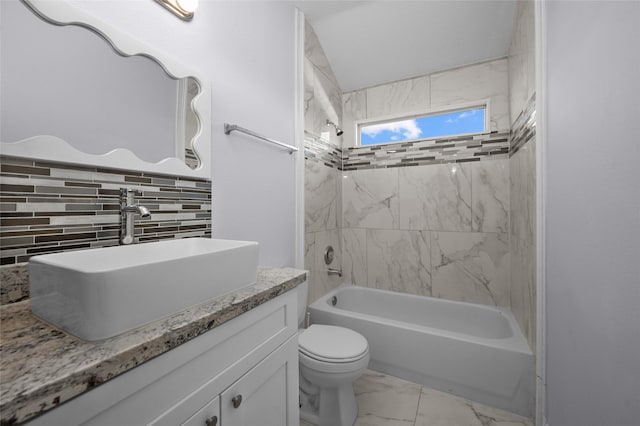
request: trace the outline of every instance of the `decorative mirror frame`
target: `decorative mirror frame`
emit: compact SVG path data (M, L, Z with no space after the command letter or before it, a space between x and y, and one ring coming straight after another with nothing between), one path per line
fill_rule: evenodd
M135 39L136 38L63 0L21 0L24 4L48 22L55 25L75 25L83 27L100 35L117 53L127 57L137 55L148 57L160 65L167 74L176 79L192 77L199 83L200 91L193 101L193 107L200 123L198 132L193 139L193 149L201 162L197 168L191 169L181 160L175 157L166 158L156 163L147 162L139 158L127 148L118 148L101 155L88 154L80 151L65 141L55 136L43 135L34 136L17 142L1 142L1 151L2 155L48 161L102 167L207 179L211 180L211 89L209 81L202 76L153 47Z

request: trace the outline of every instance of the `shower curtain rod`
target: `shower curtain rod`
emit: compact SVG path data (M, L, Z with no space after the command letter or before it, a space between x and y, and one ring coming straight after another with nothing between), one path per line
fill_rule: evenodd
M259 139L279 146L284 148L288 150L290 155L291 154L298 151L298 148L275 140L266 137L262 135L237 125L233 124L224 123L224 134L228 135L233 131L238 131L249 135Z

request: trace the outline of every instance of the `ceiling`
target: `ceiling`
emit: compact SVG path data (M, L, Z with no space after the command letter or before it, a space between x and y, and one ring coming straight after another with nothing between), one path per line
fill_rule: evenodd
M513 0L431 0L325 1L296 1L296 6L304 13L317 35L343 92L350 91L506 56L509 48L515 17L517 2Z

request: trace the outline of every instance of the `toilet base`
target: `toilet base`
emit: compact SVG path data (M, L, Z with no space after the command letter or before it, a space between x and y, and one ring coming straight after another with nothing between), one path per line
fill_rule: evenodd
M311 423L318 426L352 426L356 419L358 411L357 403L354 395L353 388L351 383L347 383L335 388L322 388L319 395L301 395L301 400L300 417L307 422ZM313 405L313 397L317 398L317 410Z

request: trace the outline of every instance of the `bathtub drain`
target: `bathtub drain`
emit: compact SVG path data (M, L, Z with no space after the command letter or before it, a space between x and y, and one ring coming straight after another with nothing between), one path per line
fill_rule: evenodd
M337 303L337 298L334 294L334 296L332 296L331 301L331 302L334 307Z

